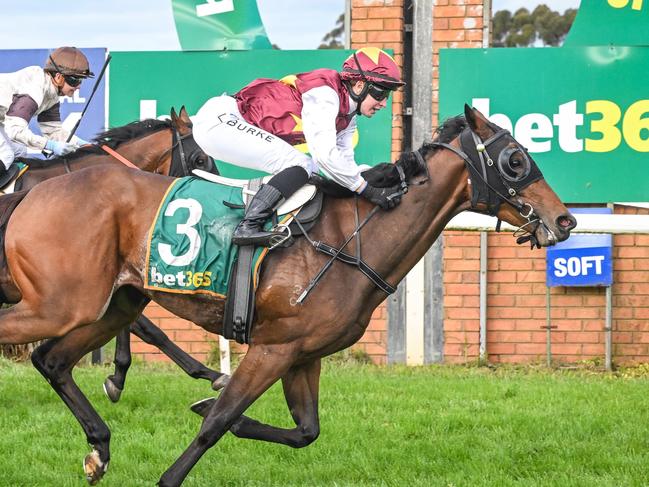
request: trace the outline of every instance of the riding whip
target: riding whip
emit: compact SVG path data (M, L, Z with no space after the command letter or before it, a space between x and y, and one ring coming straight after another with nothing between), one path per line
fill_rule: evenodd
M70 132L66 142L69 142L74 135L94 95L97 90L102 79L106 69L112 57L109 53L106 59L104 64L98 76L92 91L85 105L79 118Z

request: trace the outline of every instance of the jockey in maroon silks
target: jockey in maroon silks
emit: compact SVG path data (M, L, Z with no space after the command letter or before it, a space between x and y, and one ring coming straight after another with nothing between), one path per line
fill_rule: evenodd
M379 48L362 48L346 59L340 72L330 69L320 69L286 77L280 80L257 79L232 96L223 95L209 99L193 118L193 134L200 147L212 157L238 166L260 170L274 175L256 194L248 207L244 218L234 232L233 242L239 245L269 245L272 238L283 234L264 231L262 227L282 201L290 196L307 182L311 174L320 172L334 181L385 209L395 207L399 200L387 198L396 192L396 188L379 188L369 185L361 175L362 169L355 163L352 139L356 126L356 115L370 117L385 107L390 93L405 84L401 79L399 68L391 56ZM310 155L304 154L293 146L305 144Z
M63 155L87 143L74 135L68 143L69 131L63 128L60 116L60 96L72 97L79 88L83 80L93 76L87 58L80 49L65 46L54 50L48 57L43 67L31 66L12 73L0 73L0 178L12 164L15 157L25 155L28 148L39 150L47 149L57 155ZM34 134L28 127L29 122L35 115L43 135Z

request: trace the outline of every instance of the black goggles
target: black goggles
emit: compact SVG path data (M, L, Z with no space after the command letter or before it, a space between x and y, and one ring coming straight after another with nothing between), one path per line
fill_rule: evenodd
M57 72L63 76L66 83L71 87L76 87L80 85L85 77L83 76L69 75L63 74L61 70L54 60L49 55L49 59L55 68Z
M369 83L368 94L378 102L382 101L388 98L392 90L378 86L372 83Z
M82 82L84 78L79 76L69 75L63 75L65 82L71 87L75 87L79 86Z

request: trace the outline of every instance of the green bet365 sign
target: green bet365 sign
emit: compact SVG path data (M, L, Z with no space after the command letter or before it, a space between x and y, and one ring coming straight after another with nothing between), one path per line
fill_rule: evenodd
M646 86L649 62L649 49L640 47L597 47L526 49L446 49L441 51L440 70L440 119L457 114L465 102L478 108L495 123L511 131L516 139L530 151L552 186L565 201L578 202L647 201L649 197L649 102Z
M610 45L645 46L649 45L649 0L582 0L577 16L564 45L569 46L600 45Z

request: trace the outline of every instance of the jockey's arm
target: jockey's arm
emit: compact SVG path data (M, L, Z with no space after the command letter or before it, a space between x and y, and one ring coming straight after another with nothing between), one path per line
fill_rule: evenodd
M303 103L302 113L303 131L310 154L317 165L332 179L339 184L353 191L361 192L365 187L366 183L353 159L353 152L351 148L351 136L353 128L349 136L349 146L339 146L339 138L342 133L337 136L336 129L336 119L339 109L339 101L338 94L331 88L327 86L320 86L303 93L302 97ZM352 152L352 156L349 158L349 148Z
M39 114L37 119L41 132L46 138L58 141L65 141L69 135L69 131L63 128L60 115L60 104L57 103L47 110Z
M4 123L5 132L10 139L16 142L36 150L43 150L49 139L64 141L67 137L69 132L63 129L59 113L59 105L57 104L53 107L38 115L38 119L39 126L43 135L38 135L32 132L29 127L29 121L33 116L37 109L37 105L29 95L23 95L15 98L7 113Z
M4 128L7 135L10 139L18 143L37 150L42 150L47 142L47 138L33 133L28 126L29 121L34 115L38 109L38 105L30 95L15 95L12 102L7 111L4 122Z

